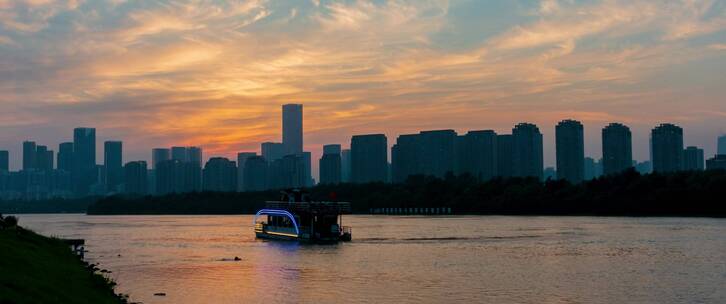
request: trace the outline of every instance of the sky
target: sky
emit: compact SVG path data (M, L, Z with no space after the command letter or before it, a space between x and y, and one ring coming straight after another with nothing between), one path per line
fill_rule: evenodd
M391 146L398 135L436 129L453 129L462 134L469 130L491 129L506 135L517 122L535 122L544 135L545 166L554 165L554 126L562 119L579 119L585 126L586 156L601 157L601 128L613 121L631 126L635 159L649 159L648 132L659 123L672 122L684 128L685 144L704 148L707 158L715 153L716 137L726 131L726 0L541 0L285 1L100 1L0 0L0 148L11 151L11 169L20 168L22 140L33 140L57 150L58 143L71 140L74 126L96 127L100 164L103 140L124 140L124 161L149 160L152 148L176 145L202 146L205 156L232 156L241 151L258 151L260 142L281 140L281 104L304 103L305 149L313 152L313 164L317 163L323 144L340 143L347 147L353 134L385 133Z

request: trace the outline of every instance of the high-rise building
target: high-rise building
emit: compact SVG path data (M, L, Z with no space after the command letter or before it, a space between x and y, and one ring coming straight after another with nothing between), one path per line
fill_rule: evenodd
M303 175L304 181L303 186L306 187L313 187L312 168L311 164L312 160L312 156L311 152L305 151L299 156L301 156L303 164Z
M189 161L189 158L188 151L187 147L181 147L177 146L175 147L171 147L171 159L176 160L178 160L183 163Z
M468 174L476 178L480 181L487 181L497 176L497 133L491 130L482 130L480 131L470 131L466 134L458 137L456 149L456 173L460 175L463 174Z
M683 129L675 125L665 123L654 128L651 133L651 159L653 166L653 172L671 172L681 170L682 166L683 146Z
M717 154L720 155L726 155L726 134L725 134L718 137L717 148Z
M606 175L615 174L623 171L629 168L633 167L631 130L626 126L619 123L612 123L602 129L602 142L603 164L603 173Z
M420 139L419 153L421 162L421 167L423 174L442 178L448 173L454 174L456 158L456 147L457 133L453 130L436 130L434 131L423 131L419 133Z
M237 167L235 162L223 157L212 157L206 163L203 170L203 191L232 192L236 190L237 186Z
M52 150L48 150L47 146L42 145L38 145L36 148L35 163L36 169L46 172L51 172L54 168L54 153Z
M185 174L186 191L193 192L202 191L202 157L203 159L202 150L200 147L187 147L187 153L186 151L187 161L185 166L187 170Z
M709 158L706 162L706 169L709 170L726 170L726 154L719 154L710 159Z
M350 149L343 149L341 152L341 176L342 182L347 183L351 182L351 160Z
M254 156L247 158L244 170L244 187L245 191L260 191L267 190L268 178L268 164L264 157L260 156Z
M508 134L503 135L497 135L496 142L497 152L497 169L496 167L497 176L501 177L506 178L514 176L513 169L514 168L513 161L513 136Z
M122 146L122 141L104 141L104 178L107 192L119 192L119 187L123 182L124 173L123 169Z
M9 172L9 152L6 150L0 150L0 173L5 172Z
M402 183L406 181L410 175L414 175L423 174L420 164L422 163L419 158L420 134L405 134L399 136L391 149L391 168L392 182L397 183Z
M688 146L683 152L683 165L682 170L704 170L704 150L693 146Z
M339 184L341 181L341 147L338 143L333 145L325 145L323 148L323 154L319 162L319 172L320 184Z
M282 106L282 127L284 151L285 155L301 154L303 151L303 104L286 104Z
M280 159L285 155L285 148L282 143L270 142L265 142L261 144L261 156L265 158L269 163L275 160Z
M72 177L74 181L74 193L78 196L84 196L90 194L90 186L97 182L98 172L96 165L96 132L95 128L74 128L74 141L73 164Z
M124 174L124 192L130 194L141 195L145 195L149 193L148 188L148 170L146 161L133 161L125 164L123 168Z
M37 161L36 154L37 149L36 147L36 143L32 141L23 141L23 150L22 169L24 170L37 169L36 159Z
M306 175L305 160L303 154L292 155L286 155L282 158L269 163L268 176L268 183L267 187L273 189L298 188L306 187L309 181L309 175Z
M152 169L156 169L157 164L164 161L172 159L171 158L171 154L170 149L166 148L155 148L153 149L152 150Z
M536 177L541 180L543 177L543 150L542 135L536 125L528 123L520 123L515 126L512 131L512 138L513 143L512 148L513 176L522 177Z
M579 121L573 120L563 120L557 124L555 129L556 137L556 171L558 179L564 179L574 184L582 182L584 177L584 135L583 126Z
M237 154L237 191L245 191L244 184L244 170L246 162L248 158L256 156L256 153L252 152L241 152Z
M73 142L63 142L59 146L57 157L57 169L65 171L70 173L73 169Z
M387 147L387 140L385 134L372 134L368 135L356 135L351 138L351 168L352 182L357 183L380 182L385 182L388 174Z
M156 194L164 195L164 194L188 192L187 186L185 183L186 163L180 161L176 159L170 159L170 160L159 162L155 171L156 187Z

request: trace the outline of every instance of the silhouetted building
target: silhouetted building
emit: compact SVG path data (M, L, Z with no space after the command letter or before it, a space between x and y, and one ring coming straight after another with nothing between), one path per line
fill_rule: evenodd
M275 160L280 159L285 155L285 146L281 143L270 142L266 142L261 144L261 154L269 163Z
M187 147L186 147L174 146L176 147L171 147L170 151L171 159L175 160L179 160L181 162L185 162L189 161L188 152Z
M703 149L700 149L694 146L688 146L683 152L683 165L682 170L704 170L704 153Z
M73 143L71 142L60 143L57 156L57 169L65 171L70 173L73 169Z
M667 124L662 124L653 129L651 133L651 159L653 168L653 172L674 172L682 169L683 141L683 129L675 125L665 123Z
M520 123L515 126L512 131L513 141L513 175L519 177L536 177L541 180L543 177L543 156L542 135L536 125L528 123Z
M309 181L309 176L304 173L306 173L305 164L305 159L302 153L295 155L286 155L282 158L274 161L269 164L268 174L269 178L268 187L272 189L297 188L306 187Z
M5 150L0 150L0 172L9 172L9 152Z
M325 145L323 148L323 154L319 162L319 172L320 184L337 184L341 182L341 147L338 143L333 145Z
M148 170L146 161L133 161L125 164L123 168L124 176L124 192L130 194L141 195L145 195L149 193L148 188Z
M303 104L286 104L282 106L282 127L284 151L285 155L292 155L301 154L303 151Z
M717 148L717 155L726 155L726 134L725 134L718 137Z
M579 183L583 181L584 177L584 135L583 126L579 121L573 120L563 120L557 124L555 129L556 137L556 170L558 179L564 179L572 183Z
M159 162L155 171L156 187L156 194L162 195L172 193L179 193L188 192L185 182L186 163L176 159L170 159L170 160Z
M594 160L594 159L589 157L585 157L583 162L584 172L584 180L591 180L600 177L603 173L602 160L598 161Z
M301 155L303 163L303 169L304 169L303 173L305 181L304 186L307 187L313 187L312 169L311 165L312 161L312 156L311 152L306 151L301 154Z
M258 191L267 190L268 176L268 164L264 157L260 156L254 156L247 158L244 170L244 187L245 191Z
M420 144L421 138L419 134L405 134L398 137L395 144L391 147L391 174L392 182L397 183L404 183L409 176L424 173L420 165L421 163L419 152L421 143Z
M385 135L381 134L373 134L369 135L356 135L351 138L351 170L352 182L357 183L380 182L385 182L388 174L387 147L387 140Z
M74 182L74 193L78 196L85 196L89 194L91 185L97 183L98 175L98 171L96 163L96 132L95 128L74 128L74 141L73 145L74 149L73 155L74 157L72 174Z
M194 192L201 191L202 187L202 149L198 147L187 147L186 180L185 180L187 191Z
M237 167L235 162L223 157L213 157L208 160L204 167L203 174L203 191L229 192L234 192L237 187Z
M726 170L726 155L722 154L719 154L710 159L709 158L706 162L706 169L709 170Z
M171 154L170 149L166 148L155 148L153 149L152 150L152 169L156 169L157 164L161 162L166 161L171 159Z
M36 148L36 153L35 158L36 169L43 171L49 172L54 169L54 152L51 150L47 150L47 146L39 145Z
M513 169L514 168L513 161L513 135L497 135L496 143L497 149L497 161L496 176L507 178L514 176Z
M497 135L494 131L488 130L470 131L465 135L459 136L457 140L456 151L456 175L468 174L476 178L481 181L487 181L497 176Z
M22 170L28 170L37 168L36 161L36 154L37 150L36 147L36 143L32 141L24 141L23 144L23 153L22 166Z
M123 182L124 173L123 169L122 146L122 141L106 141L104 144L104 171L105 175L104 178L106 185L106 191L111 192L119 192L119 187Z
M341 176L342 182L347 183L351 182L351 162L350 149L343 149L341 152Z
M456 149L457 133L452 130L436 130L434 131L423 131L419 133L420 139L419 154L421 162L421 169L423 174L442 178L448 173L454 174L456 158Z
M252 152L241 152L237 154L237 190L240 191L245 191L244 184L244 170L246 162L248 158L256 156L256 153Z
M625 125L618 123L612 123L602 129L603 174L607 175L614 174L624 171L633 166L632 151L632 141L630 129Z

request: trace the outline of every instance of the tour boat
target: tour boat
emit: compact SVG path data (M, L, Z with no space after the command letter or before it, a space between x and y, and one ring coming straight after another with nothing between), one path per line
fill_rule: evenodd
M281 191L281 201L267 201L265 208L257 212L254 219L256 238L279 240L285 240L315 243L332 243L351 240L351 227L342 226L342 214L351 214L350 203L346 202L315 202L308 200L307 193L297 190Z

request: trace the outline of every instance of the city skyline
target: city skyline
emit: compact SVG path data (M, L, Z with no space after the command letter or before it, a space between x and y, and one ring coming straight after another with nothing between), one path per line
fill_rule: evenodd
M675 1L662 5L643 0L631 1L393 1L379 2L261 1L193 6L185 3L133 3L13 1L3 4L0 31L0 68L4 77L0 78L0 100L7 110L0 113L0 149L10 149L11 168L17 171L22 140L32 140L56 149L60 139L76 126L94 126L99 130L98 141L123 139L126 159L148 159L148 146L200 146L210 155L234 158L237 151L256 151L258 142L281 142L278 105L298 102L306 105L304 150L313 152L312 159L319 159L323 144L346 143L348 135L382 133L390 139L424 130L453 129L459 133L487 128L502 133L523 120L538 125L544 137L544 166L555 166L554 126L560 119L576 119L585 125L585 155L600 158L601 146L595 135L609 122L621 122L631 127L635 160L648 159L649 128L664 122L676 123L687 131L685 146L701 146L707 155L716 154L713 138L726 131L722 72L726 67L723 42L725 5L716 1Z

